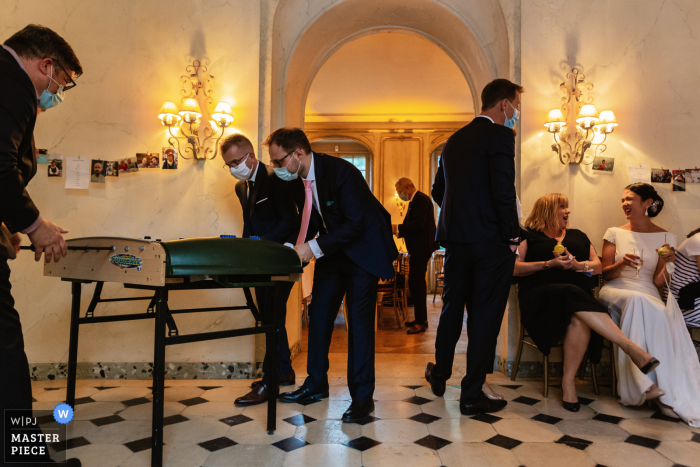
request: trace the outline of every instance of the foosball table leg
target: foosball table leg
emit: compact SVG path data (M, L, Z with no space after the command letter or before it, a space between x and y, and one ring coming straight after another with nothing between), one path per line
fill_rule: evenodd
M81 297L81 292L82 284L79 282L71 282L72 299L71 308L71 316L69 336L68 370L67 379L67 386L66 403L75 410L75 393L76 385L77 359L79 328L79 320Z
M265 316L265 325L271 326L266 334L266 350L269 360L268 379L269 377L269 392L267 418L267 428L268 434L272 435L276 429L276 411L277 397L279 392L278 379L278 368L279 364L277 356L278 336L277 337L278 315L279 291L280 287L279 283L275 283L273 290L273 301L272 306L267 310L263 310L269 316Z
M153 375L153 405L152 428L152 442L151 467L161 467L163 462L163 429L164 407L164 384L166 316L168 294L167 290L157 289L155 296L156 301L155 306L156 317L155 322L154 364Z

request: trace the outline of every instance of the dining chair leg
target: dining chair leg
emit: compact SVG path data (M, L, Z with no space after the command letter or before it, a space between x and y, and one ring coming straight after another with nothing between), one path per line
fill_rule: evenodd
M617 378L617 372L615 355L614 350L614 344L610 342L610 362L612 377L612 393L613 397L618 397Z
M596 365L592 363L591 364L591 375L594 387L594 391L596 395L600 394L597 380L596 371Z
M544 397L548 399L549 377L549 370L548 366L549 362L548 355L543 355L544 371Z
M513 366L511 373L511 380L515 382L517 375L523 348L523 338L524 332L522 324L520 326L520 330L518 342L518 347L515 360Z
M579 377L578 375L579 380L584 381L587 367L588 363L588 351L586 351L582 360L581 365L579 369Z

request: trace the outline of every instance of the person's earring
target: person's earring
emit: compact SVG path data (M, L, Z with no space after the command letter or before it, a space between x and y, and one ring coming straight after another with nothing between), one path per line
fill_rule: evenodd
M645 209L645 216L648 216L648 209L649 208Z

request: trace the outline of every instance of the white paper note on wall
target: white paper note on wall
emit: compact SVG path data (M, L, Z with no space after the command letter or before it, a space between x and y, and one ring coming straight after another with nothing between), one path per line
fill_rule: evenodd
M651 184L651 165L640 165L638 166L629 166L629 184L638 183L642 183Z
M65 189L88 189L90 180L90 159L81 157L68 157L66 161L65 178Z

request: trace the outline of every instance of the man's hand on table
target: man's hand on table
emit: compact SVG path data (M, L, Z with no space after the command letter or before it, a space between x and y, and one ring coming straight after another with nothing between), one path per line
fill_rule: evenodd
M300 245L295 246L294 249L298 254L300 258L303 263L307 263L315 256L308 242Z
M43 251L45 258L45 262L48 263L53 259L57 263L63 255L64 258L68 252L67 246L62 235L69 232L50 221L43 219L41 223L35 230L27 234L35 248L35 261L39 261Z

